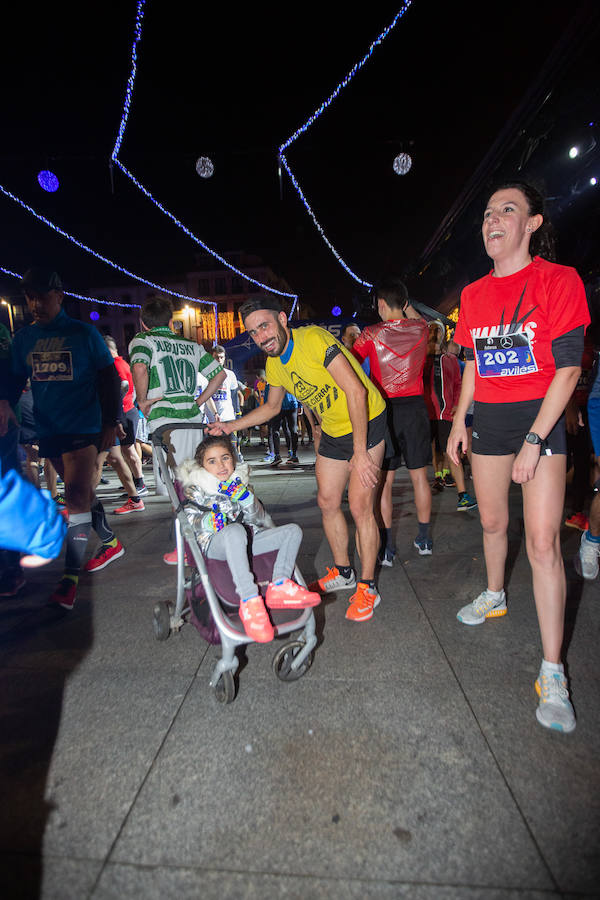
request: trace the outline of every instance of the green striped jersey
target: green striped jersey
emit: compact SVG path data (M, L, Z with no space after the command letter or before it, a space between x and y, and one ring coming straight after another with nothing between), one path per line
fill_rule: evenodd
M220 365L199 343L175 335L168 326L159 326L135 336L129 345L130 365L140 363L147 366L149 379L147 397L150 401L161 397L151 408L148 419L149 431L153 430L162 425L175 422L201 422L203 416L194 399L198 371L209 381L223 369Z

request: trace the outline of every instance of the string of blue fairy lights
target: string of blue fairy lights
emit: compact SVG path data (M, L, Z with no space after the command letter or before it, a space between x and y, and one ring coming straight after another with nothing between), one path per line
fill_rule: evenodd
M130 277L155 289L186 301L206 305L213 307L215 319L215 326L218 330L218 323L217 304L213 301L196 298L174 291L167 287L148 280L132 272L124 267L102 255L85 244L79 241L67 232L38 212L0 184L0 192L23 208L37 219L74 244L78 247L114 269Z
M291 317L298 303L298 295L282 291L258 281L234 266L195 235L172 213L163 206L151 193L124 165L118 157L124 137L130 112L137 70L137 45L141 40L145 0L138 0L131 58L131 67L127 85L123 111L111 160L162 213L168 217L195 242L227 268L268 292L292 299ZM279 148L279 158L287 172L301 200L326 244L347 273L359 283L370 288L372 284L356 275L343 259L326 235L307 199L285 156L285 152L301 135L305 133L332 103L372 55L375 49L388 35L410 6L412 0L406 1L393 20L372 43L364 56L349 72L332 93L313 113ZM218 321L217 304L213 301L188 296L152 282L134 273L104 256L76 239L5 188L0 184L0 191L40 221L77 246L106 264L137 281L189 302L213 306L216 334L218 333ZM111 301L97 301L82 295L70 294L80 299L126 307L135 304L122 304ZM0 271L15 275L9 271L0 267Z
M133 92L137 70L137 45L141 39L142 31L142 27L145 5L145 0L138 0L134 30L134 37L131 56L131 68L126 88L126 92L123 112L111 158L112 160L117 161L117 157L124 137L131 106Z
M120 307L125 308L132 308L141 309L140 304L131 304L95 298L64 290L63 293L67 296L93 303ZM0 266L0 272L22 281L23 276L4 267Z
M298 128L280 147L278 153L279 159L286 170L302 202L324 241L347 273L359 283L366 287L371 288L372 284L358 276L347 264L327 237L323 228L320 224L286 158L285 152L301 135L305 133L333 102L372 56L377 46L382 43L411 5L412 0L405 0L405 2L392 21L371 44L368 50L359 62L354 65L325 101L316 109L303 125Z
M111 158L111 162L115 163L127 178L165 215L169 218L189 237L198 245L227 268L251 283L267 291L292 300L291 317L297 305L298 299L296 294L279 290L263 283L237 268L198 237L158 200L153 195L127 168L118 157L124 137L131 108L133 93L137 72L137 46L142 36L142 28L145 6L145 0L138 0L131 57L131 67L126 89L123 112Z

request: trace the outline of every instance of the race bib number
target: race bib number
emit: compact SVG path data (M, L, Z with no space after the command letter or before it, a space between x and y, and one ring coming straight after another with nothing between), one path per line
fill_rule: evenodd
M73 374L72 355L70 351L35 351L31 353L32 376L31 377L33 381L41 382L56 381L73 381Z
M527 374L538 371L537 365L528 335L524 331L507 335L475 338L475 355L478 372L481 377L503 377Z

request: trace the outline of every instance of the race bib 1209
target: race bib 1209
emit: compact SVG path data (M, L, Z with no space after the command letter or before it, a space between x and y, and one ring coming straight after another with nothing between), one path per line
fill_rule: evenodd
M32 380L37 382L46 381L72 381L73 377L72 356L70 351L35 351L31 353Z
M529 337L524 331L509 334L489 337L478 337L474 338L475 355L478 372L481 377L501 377L528 374L539 370L534 356Z

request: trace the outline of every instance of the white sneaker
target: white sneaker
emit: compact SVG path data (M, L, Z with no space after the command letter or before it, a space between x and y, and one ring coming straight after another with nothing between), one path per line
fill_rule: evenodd
M574 566L578 574L586 580L594 580L598 575L599 570L598 555L600 551L600 543L588 540L587 535L588 531L584 531L581 536L580 546L579 550L574 559Z
M488 618L503 616L507 613L506 596L503 589L500 598L496 599L490 595L490 592L486 589L471 603L461 608L457 614L458 620L467 625L475 625L482 624Z
M539 723L547 728L569 733L575 729L576 723L573 707L570 701L565 674L560 672L544 671L543 666L535 683L535 688L540 698L536 713L536 717Z

